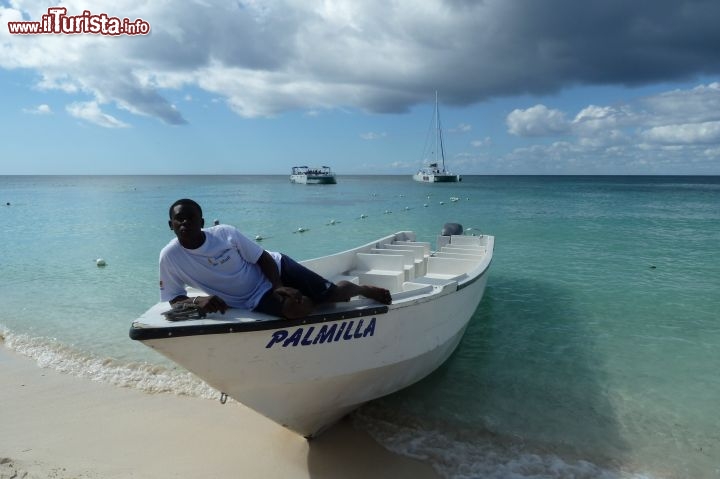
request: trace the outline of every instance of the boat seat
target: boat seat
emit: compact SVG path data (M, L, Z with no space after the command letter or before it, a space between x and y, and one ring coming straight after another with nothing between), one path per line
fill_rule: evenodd
M459 246L450 245L448 246L443 246L439 251L446 252L477 255L481 256L485 254L485 248L481 247Z
M457 252L453 250L451 251L441 251L437 252L432 256L439 257L452 258L465 260L472 261L480 261L484 255L480 254L470 254L462 252Z
M356 269L350 272L350 275L357 275L361 285L371 285L381 287L389 290L392 292L398 292L402 291L402 285L405 280L405 269L403 256L399 255L391 255L367 253L356 253Z
M456 235L452 235L450 238L450 245L455 246L466 246L477 247L481 245L481 237L476 236Z
M424 276L419 278L415 278L413 282L427 285L432 288L438 288L443 291L453 291L457 289L458 285L458 279L446 278Z
M408 281L416 276L416 270L415 255L413 251L396 249L389 250L384 248L372 248L369 253L376 254L384 254L399 255L403 257L404 263L405 280Z
M403 290L400 292L392 294L393 302L402 300L406 298L413 297L424 294L430 294L433 290L433 285L429 284L422 284L414 282L407 282L403 283Z
M459 280L467 276L466 273L469 270L467 261L459 259L433 256L428 258L427 267L427 272L426 277L433 278L456 280Z
M431 246L429 242L411 241L406 241L399 240L391 242L392 245L405 246L421 246L424 251L424 256L428 256L430 254Z
M357 275L346 275L340 274L330 278L331 281L336 284L341 281L347 281L359 285L359 279Z
M407 244L390 243L381 245L381 249L395 250L412 251L415 259L415 276L423 276L426 272L425 262L428 255L426 252L426 248L423 244L419 244L412 242L406 242Z

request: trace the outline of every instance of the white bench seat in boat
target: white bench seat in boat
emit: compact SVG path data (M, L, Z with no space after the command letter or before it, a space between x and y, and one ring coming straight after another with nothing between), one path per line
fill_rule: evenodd
M393 302L400 301L408 298L422 295L431 293L433 290L433 285L429 284L424 284L418 283L414 282L407 282L403 283L403 290L400 292L392 294Z
M429 242L409 241L398 241L400 240L391 242L392 245L403 246L414 246L412 247L421 246L424 252L424 256L428 256L430 254L431 246Z
M486 253L484 247L460 246L449 245L448 246L444 246L439 250L445 252L451 252L464 254L483 255Z
M357 275L346 275L340 274L330 278L331 281L336 284L341 281L347 281L359 285L359 279Z
M427 267L427 273L424 277L433 278L455 280L459 280L467 276L466 273L469 269L467 260L432 256L428 258Z
M392 292L398 292L402 291L402 286L405 280L405 269L403 256L399 255L391 255L367 253L356 253L356 269L349 274L358 276L361 285L372 285L388 289Z
M415 276L423 276L426 272L425 262L428 256L429 249L430 248L421 243L411 242L404 242L404 244L400 244L394 243L380 245L382 249L411 251L414 253L415 261Z
M478 236L452 235L450 239L450 244L454 246L468 246L477 247L483 245L482 240L483 242L484 237Z
M442 251L436 252L433 256L437 257L452 258L478 262L483 258L484 254L475 254L453 251Z
M405 280L408 281L416 276L416 270L415 255L413 251L409 250L391 249L393 250L382 248L374 248L369 251L373 254L390 255L398 255L403 257L404 263Z

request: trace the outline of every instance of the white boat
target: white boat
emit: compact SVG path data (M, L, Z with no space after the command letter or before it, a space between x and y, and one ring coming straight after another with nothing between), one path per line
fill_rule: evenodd
M330 167L326 166L317 167L299 166L294 166L290 176L290 181L293 183L308 184L336 184L336 178Z
M428 165L421 168L413 175L413 180L426 183L451 182L460 182L462 178L459 174L454 174L447 170L445 164L444 146L440 118L437 91L435 97L435 106L433 115L434 121L433 130L434 128L434 136L433 153L434 161Z
M131 324L130 337L145 344L196 375L217 390L305 437L311 437L364 403L400 390L430 374L450 356L460 341L483 296L494 247L494 236L466 236L461 234L438 237L437 250L431 251L429 242L416 241L415 233L404 231L387 236L350 250L302 262L308 267L334 282L342 279L389 288L394 299L389 306L364 298L354 298L349 302L323 306L303 320L287 320L237 309L184 321L169 321L161 314L169 309L169 303L158 303Z

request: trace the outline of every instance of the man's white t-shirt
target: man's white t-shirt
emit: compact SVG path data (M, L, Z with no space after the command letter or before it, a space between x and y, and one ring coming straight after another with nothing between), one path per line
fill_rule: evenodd
M201 290L208 295L217 295L233 308L254 309L262 297L272 286L256 263L263 252L263 248L243 235L234 227L227 225L220 225L202 229L205 234L205 241L198 249L185 249L175 237L161 250L159 261L160 283L160 301L169 301L179 296L188 294L185 287L190 286ZM280 272L281 255L275 252L269 252L275 261Z

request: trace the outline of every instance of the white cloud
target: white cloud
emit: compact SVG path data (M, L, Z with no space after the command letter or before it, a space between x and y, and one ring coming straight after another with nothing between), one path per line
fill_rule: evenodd
M476 140L471 141L471 145L474 147L479 147L477 148L490 146L493 144L492 140L489 136L482 139Z
M66 109L69 114L74 117L107 128L125 128L130 126L110 115L103 113L97 103L93 101L88 102L81 102L73 103L67 106Z
M679 165L693 163L694 172L717 172L718 151L720 151L720 83L711 83L684 90L679 89L612 106L588 105L575 114L572 121L565 123L564 118L573 116L573 112L565 112L540 105L511 112L506 120L510 132L518 136L540 138L545 140L562 139L548 144L537 144L518 148L501 158L505 168L530 171L577 173L610 173L614 171L624 171L630 173L677 173Z
M362 133L360 136L362 139L371 141L374 140L378 140L386 137L387 133L383 132L379 133L372 132L368 132L366 133Z
M25 113L41 115L45 115L52 114L52 110L50 106L46 104L41 104L36 107L29 109L23 109L24 114Z
M720 82L715 82L705 85L699 85L689 90L674 90L640 100L639 105L649 111L655 123L660 125L670 123L698 123L716 120L720 120Z
M472 129L472 125L467 124L463 123L460 123L457 127L446 130L449 132L456 133L466 133L471 131Z
M167 91L193 87L218 95L235 112L245 117L272 116L288 111L352 107L375 112L406 112L415 104L428 102L428 92L443 84L442 101L463 106L499 96L554 93L571 84L641 84L720 71L720 50L696 46L717 44L717 27L706 20L720 15L719 2L704 2L687 9L687 1L661 1L649 12L643 4L601 2L578 9L576 0L558 0L553 10L538 2L492 0L480 2L435 0L386 2L381 0L328 0L324 2L289 0L195 1L179 7L173 2L93 0L91 13L147 20L151 26L151 35L108 37L96 35L9 35L6 22L24 19L40 20L49 3L32 0L14 0L0 10L0 68L32 70L39 76L38 87L91 96L99 104L112 103L134 114L150 116L169 124L185 124L185 116L166 99ZM546 126L522 117L510 129L520 135L540 135L561 130L565 120L550 117L555 123ZM89 5L82 0L63 0L69 14L80 15ZM687 99L668 94L649 109L668 108ZM697 122L712 109L700 100L705 92L697 91ZM593 25L597 32L612 31L612 36L590 35L576 25ZM653 31L638 36L637 25L653 25ZM558 17L556 11L570 11L574 14ZM657 68L656 58L663 58L663 68ZM660 39L652 38L653 32L663 32Z
M720 121L707 122L688 124L659 126L651 128L642 132L640 136L645 140L649 142L663 144L720 144Z
M565 118L565 114L559 110L553 109L548 109L545 105L539 104L524 110L515 109L507 116L506 123L511 134L519 136L546 136L559 134L563 134L569 130L569 124Z

